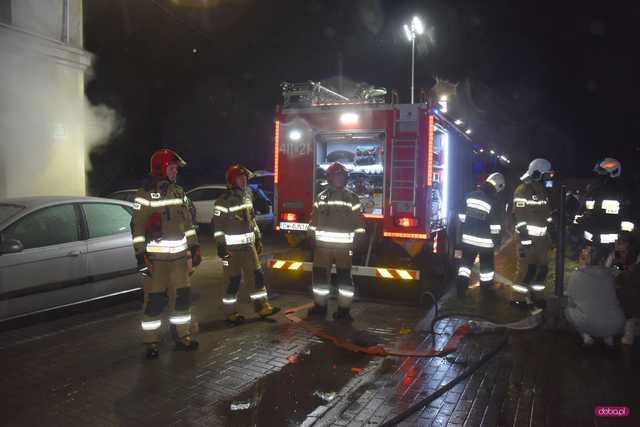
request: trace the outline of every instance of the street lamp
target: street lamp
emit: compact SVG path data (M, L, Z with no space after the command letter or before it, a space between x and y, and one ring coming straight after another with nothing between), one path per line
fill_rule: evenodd
M420 19L416 16L414 16L410 24L411 25L405 24L404 27L405 34L407 38L412 44L412 59L411 82L411 104L415 103L414 102L414 77L415 55L415 40L416 34L419 35L423 34L424 30L424 27Z

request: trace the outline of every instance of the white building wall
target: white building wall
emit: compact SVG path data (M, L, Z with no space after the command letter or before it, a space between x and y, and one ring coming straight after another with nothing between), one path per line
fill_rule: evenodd
M84 73L91 61L91 55L82 49L82 0L11 0L9 8L11 22L6 22L7 0L0 0L6 3L3 7L5 22L0 22L0 198L42 195L84 195L86 191L85 169L86 147L83 128L85 104L84 87Z

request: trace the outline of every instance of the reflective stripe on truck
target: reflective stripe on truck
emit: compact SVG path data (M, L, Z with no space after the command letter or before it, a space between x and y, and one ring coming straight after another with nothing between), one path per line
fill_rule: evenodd
M395 268L379 267L361 266L353 265L351 271L353 276L366 276L386 279L417 280L420 278L420 272L417 270L399 269ZM267 263L272 269L277 270L304 271L311 272L313 267L313 263L293 260L288 260L272 259ZM332 266L332 273L336 272L335 266Z

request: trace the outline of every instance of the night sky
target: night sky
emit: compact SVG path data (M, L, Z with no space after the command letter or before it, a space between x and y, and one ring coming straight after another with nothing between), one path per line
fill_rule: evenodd
M613 155L622 160L627 177L631 174L630 160L638 161L638 102L640 89L634 77L640 74L638 55L640 6L608 7L607 3L487 0L376 1L250 0L85 0L85 48L96 55L93 75L86 88L91 102L107 104L121 116L121 131L110 143L92 152L93 168L90 179L94 194L134 185L146 172L150 152L161 146L175 148L191 165L182 175L185 186L221 181L225 167L238 160L253 168L272 168L273 111L280 98L281 81L325 81L337 77L341 57L344 78L399 90L402 101L409 102L411 48L402 31L402 24L418 13L433 33L433 43L424 38L417 45L416 88L430 88L436 77L458 83L459 112L473 128L476 141L509 155L519 169L533 157L548 157L564 176L588 175L598 156Z

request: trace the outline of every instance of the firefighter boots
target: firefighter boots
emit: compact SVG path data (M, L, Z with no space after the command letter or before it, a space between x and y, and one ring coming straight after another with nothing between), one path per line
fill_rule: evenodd
M195 340L189 335L188 335L175 342L176 343L175 348L176 350L185 351L189 352L190 351L196 351L199 345L199 342Z
M155 359L159 357L159 345L156 341L152 343L147 343L146 346L146 353L145 357L150 360Z
M235 326L243 324L245 321L245 317L236 312L228 315L226 321L227 319L227 322Z
M262 308L258 311L258 315L262 318L264 318L272 316L278 313L281 309L278 307L273 307L270 303L266 302L262 304Z
M338 309L333 315L334 320L344 322L352 322L353 318L351 317L350 312L348 308L344 308L340 307Z
M307 317L322 317L326 316L327 312L327 307L326 305L322 306L317 304L313 304L315 305L308 311Z

